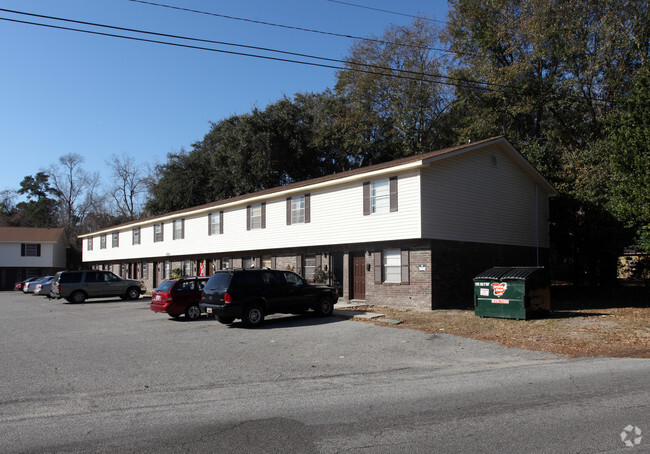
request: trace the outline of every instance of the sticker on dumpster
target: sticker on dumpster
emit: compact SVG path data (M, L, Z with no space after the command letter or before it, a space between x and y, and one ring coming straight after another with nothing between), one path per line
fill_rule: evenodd
M504 299L492 299L491 302L493 304L509 304L510 302L510 300Z
M506 292L508 284L504 282L500 283L492 283L491 285L495 296L500 297Z
M489 289L487 288L480 288L480 296L489 296Z

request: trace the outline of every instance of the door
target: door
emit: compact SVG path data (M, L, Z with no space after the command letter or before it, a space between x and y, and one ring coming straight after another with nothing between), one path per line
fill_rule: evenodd
M356 299L365 300L365 283L366 265L364 252L360 253L352 253L352 290L351 295L352 299Z

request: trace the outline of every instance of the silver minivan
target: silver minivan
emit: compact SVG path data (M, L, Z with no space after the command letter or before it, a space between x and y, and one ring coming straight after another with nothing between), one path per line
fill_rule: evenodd
M108 297L119 297L123 299L136 299L146 292L146 288L143 281L137 280L124 279L109 271L99 270L84 270L82 271L65 271L58 273L57 277L52 285L51 296L58 299L63 298L72 303L83 303L87 298Z

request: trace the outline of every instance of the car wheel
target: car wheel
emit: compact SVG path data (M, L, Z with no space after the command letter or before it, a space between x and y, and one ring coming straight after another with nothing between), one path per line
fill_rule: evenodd
M332 302L329 298L322 298L318 303L315 308L315 312L320 316L328 316L332 315L333 311L333 306L334 306Z
M252 328L260 326L264 320L264 313L261 306L258 304L252 304L254 305L247 306L244 311L242 317L243 324L247 327L251 327Z
M230 324L234 322L235 318L236 317L222 316L216 316L216 318L220 323L225 324Z
M140 297L140 293L139 289L135 288L130 288L127 292L127 297L132 300L138 299Z
M84 303L87 297L86 294L82 291L76 291L71 294L69 301L73 303Z
M185 317L188 319L193 321L199 319L201 313L200 309L198 305L190 305L186 308L185 313Z

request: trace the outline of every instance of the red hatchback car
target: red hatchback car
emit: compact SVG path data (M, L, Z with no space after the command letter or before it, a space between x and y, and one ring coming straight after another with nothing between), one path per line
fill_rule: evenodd
M209 277L187 277L185 278L166 280L155 289L152 294L152 298L150 307L152 311L170 314L171 318L176 318L183 314L190 320L196 320L200 317L201 313L199 306L202 291Z

